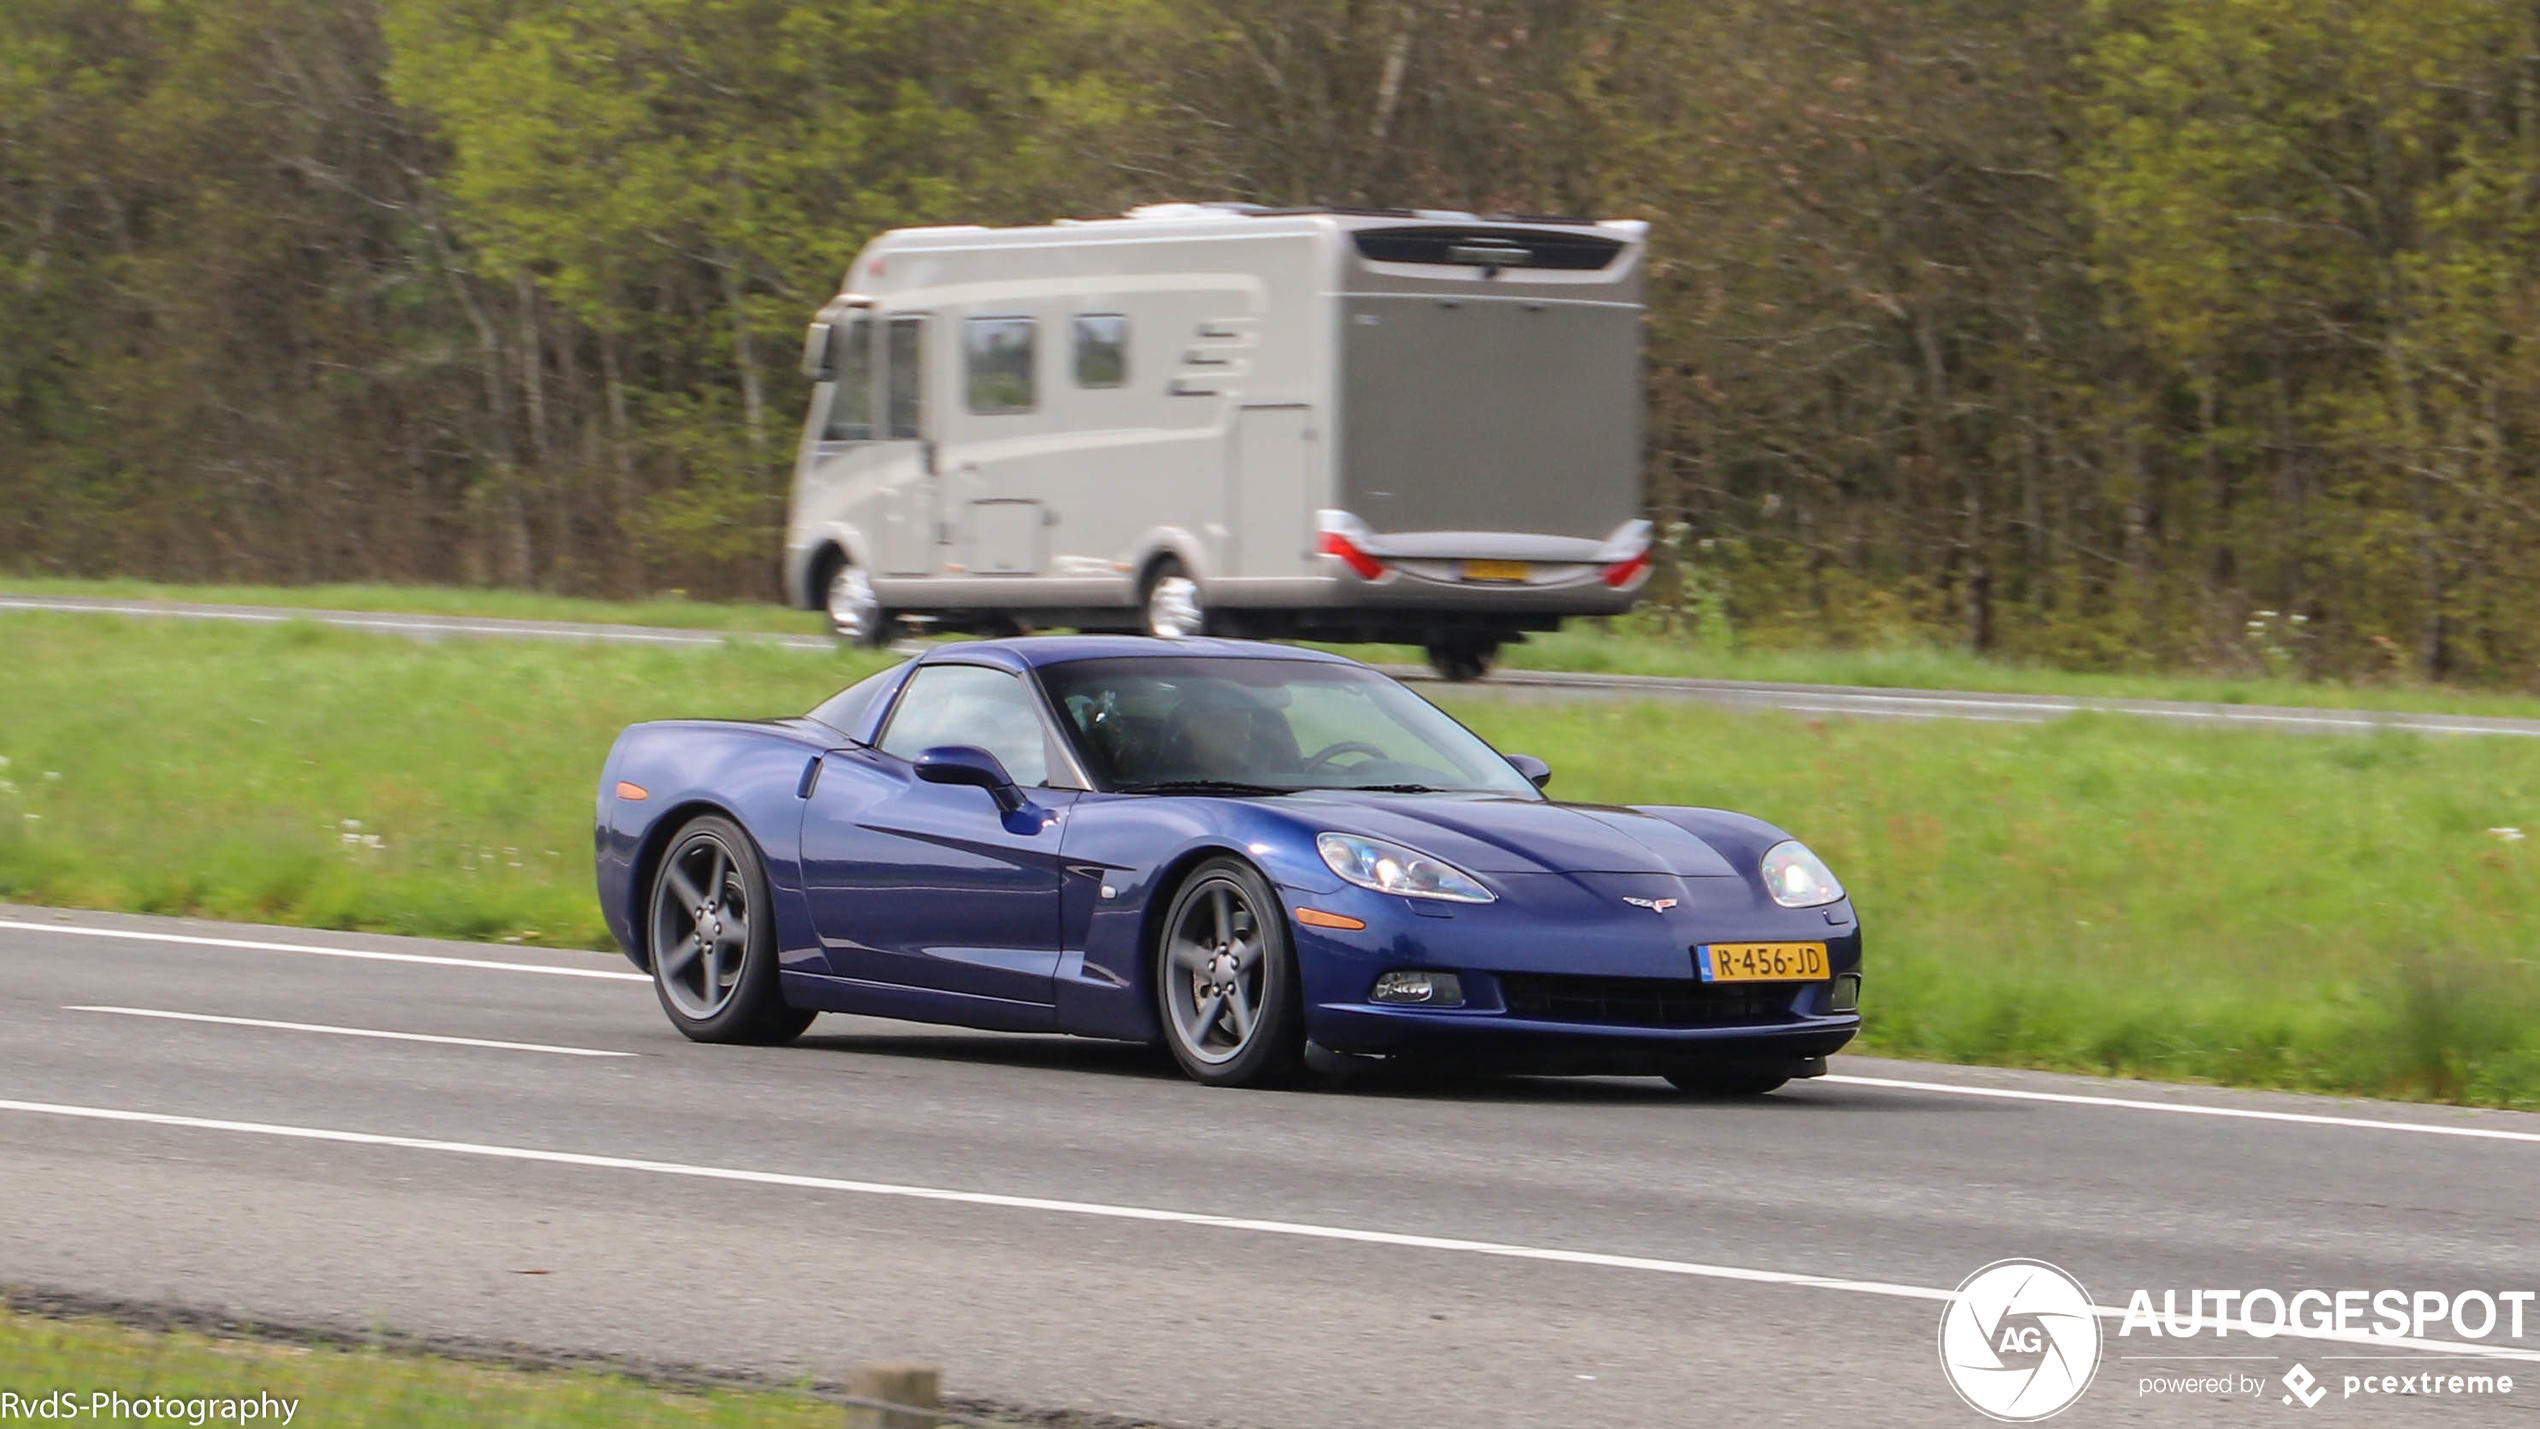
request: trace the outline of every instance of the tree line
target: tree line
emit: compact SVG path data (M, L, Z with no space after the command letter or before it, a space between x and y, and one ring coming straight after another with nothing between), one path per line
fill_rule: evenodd
M2540 547L2540 4L2532 0L661 0L15 0L0 29L0 562L27 572L203 579L480 581L576 592L770 595L802 384L791 363L802 324L871 233L915 222L1032 222L1174 197L1641 217L1652 221L1649 502L1671 555L1657 603L1698 631L1752 641L1930 639L2081 666L2192 665L2533 684Z

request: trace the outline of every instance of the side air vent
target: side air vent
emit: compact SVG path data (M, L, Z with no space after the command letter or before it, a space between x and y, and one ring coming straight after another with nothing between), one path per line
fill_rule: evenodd
M1361 255L1371 261L1507 268L1594 270L1607 266L1624 246L1619 240L1597 236L1497 228L1423 227L1364 229L1352 235Z

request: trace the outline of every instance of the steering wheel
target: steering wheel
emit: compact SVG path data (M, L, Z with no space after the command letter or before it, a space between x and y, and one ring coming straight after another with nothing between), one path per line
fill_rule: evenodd
M1312 774L1326 772L1326 767L1330 761L1346 754L1359 753L1381 760L1388 757L1385 750L1363 741L1345 740L1326 746L1305 761L1305 772Z

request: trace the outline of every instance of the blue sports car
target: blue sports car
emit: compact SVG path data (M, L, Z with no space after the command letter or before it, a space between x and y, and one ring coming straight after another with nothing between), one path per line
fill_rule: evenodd
M1812 1074L1858 1030L1860 928L1840 882L1809 849L1765 821L1716 809L1569 804L1546 799L1543 762L1498 751L1403 685L1345 657L1249 642L1081 635L952 643L862 681L796 719L639 723L620 734L600 777L595 841L598 885L609 924L681 1033L703 1042L783 1043L824 1011L1162 1043L1197 1081L1259 1087L1360 1058L1550 1073L1660 1075L1688 1090L1748 1096Z

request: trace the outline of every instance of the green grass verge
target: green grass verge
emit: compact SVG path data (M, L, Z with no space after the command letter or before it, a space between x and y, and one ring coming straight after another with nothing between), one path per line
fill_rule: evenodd
M840 1421L840 1407L809 1395L778 1390L675 1389L622 1376L579 1370L520 1369L420 1354L209 1337L185 1331L143 1330L96 1320L60 1320L0 1311L0 1384L25 1399L67 1391L79 1414L24 1422L281 1425L282 1417L247 1418L200 1401L243 1400L264 1408L292 1402L292 1429L421 1429L453 1424L541 1425L564 1429L689 1429L830 1429ZM91 1396L102 1393L145 1404L140 1413L94 1414ZM151 1415L146 1403L155 1399L174 1412Z
M1668 703L1548 704L1448 695L1456 709L1503 748L1547 757L1570 799L1725 805L1770 817L1816 845L1854 888L1869 935L1868 1049L1908 1056L2540 1107L2540 880L2533 842L2490 831L2540 827L2540 746L2526 740L2285 735L2188 729L2106 715L2035 725L1823 721ZM624 722L671 715L769 715L803 710L875 661L744 645L667 650L460 642L427 647L307 624L235 629L28 615L1 620L0 897L30 902L589 947L607 943L591 894L587 836L597 765Z
M1509 668L1896 688L1922 688L2533 717L2540 717L2540 695L2407 684L2352 685L2281 678L2088 673L1985 659L1957 649L1917 645L1861 649L1764 649L1655 632L1638 616L1583 623L1506 648L1501 662ZM825 632L823 617L770 604L702 602L671 594L625 603L492 589L377 585L270 587L0 577L0 593L168 600L803 634ZM1330 647L1368 661L1419 664L1426 659L1417 648L1360 644Z
M884 662L743 643L697 651L493 641L423 646L305 622L256 627L28 615L0 617L0 760L0 897L75 906L592 947L608 942L591 890L590 813L598 767L618 729L635 720L681 715L748 716L805 711L852 673Z

